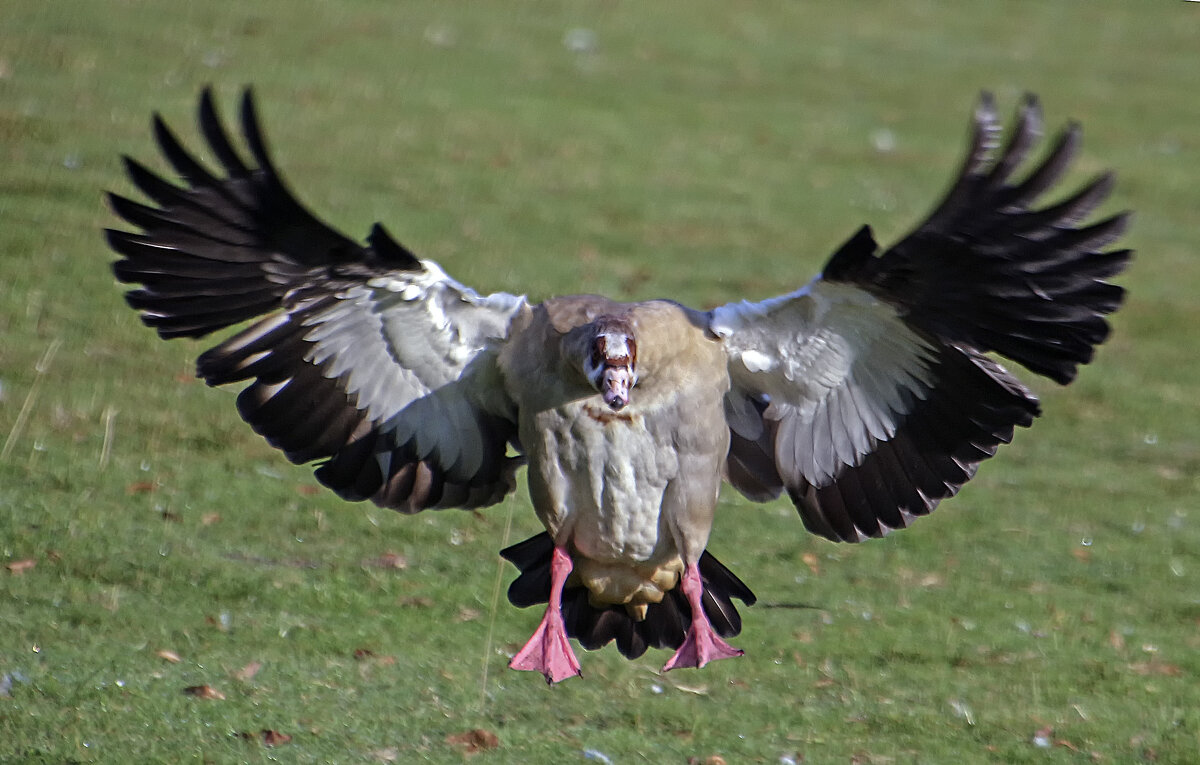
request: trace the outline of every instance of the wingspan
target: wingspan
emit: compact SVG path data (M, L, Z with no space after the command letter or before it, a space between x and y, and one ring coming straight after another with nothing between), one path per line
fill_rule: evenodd
M157 115L153 128L162 153L186 184L179 188L130 158L125 160L130 179L157 207L109 194L112 209L141 232L107 231L109 245L124 257L113 265L118 280L143 285L127 294L127 300L163 338L196 337L266 315L198 358L198 374L212 385L250 381L238 398L239 413L262 435L297 464L322 459L316 477L348 500L367 499L408 513L431 507L476 507L494 503L510 490L521 458L507 454L515 433L515 407L499 384L494 356L516 314L527 309L525 298L501 293L481 295L448 277L435 263L420 260L376 224L364 246L322 223L295 199L270 161L249 90L242 100L241 126L254 166L245 163L220 121L208 89L199 103L200 127L223 172L215 175L192 156Z
M1080 225L1112 190L1112 176L1105 173L1062 202L1035 209L1036 200L1058 184L1079 146L1080 130L1073 124L1057 139L1046 158L1019 182L1012 179L1040 136L1040 112L1036 99L1027 96L1007 145L999 149L1000 128L990 96L985 94L975 114L968 157L945 199L918 228L882 255L865 226L833 255L820 276L802 290L761 302L728 304L711 311L710 329L725 341L733 385L726 406L732 437L726 473L734 487L760 502L788 491L809 530L836 541L857 541L903 527L956 492L1019 426L1028 426L1040 412L1035 394L985 353L996 352L1062 384L1070 382L1109 333L1106 316L1120 305L1124 290L1104 280L1122 271L1132 254L1127 250L1102 252L1125 231L1125 213L1085 226Z

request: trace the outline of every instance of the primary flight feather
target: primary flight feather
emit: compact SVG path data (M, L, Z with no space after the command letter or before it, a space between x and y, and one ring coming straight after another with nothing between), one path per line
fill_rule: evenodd
M251 92L243 94L240 129L250 156L234 145L206 89L199 100L199 126L220 168L215 174L193 156L157 115L152 123L157 144L183 183L176 186L126 157L128 177L152 205L109 194L111 208L136 231L107 230L118 280L138 285L126 299L163 338L198 337L253 319L250 325L199 356L197 372L208 384L248 383L236 401L242 418L295 463L317 462L316 478L341 496L411 513L430 508L488 507L514 489L516 470L527 465L531 500L547 531L501 552L521 570L508 595L518 607L546 603L545 617L509 666L540 672L553 683L580 672L569 637L592 649L615 640L621 653L635 658L651 647L675 649L665 668L693 667L742 653L723 640L741 631L734 598L753 604L751 590L705 550L722 482L758 502L789 495L808 530L834 541L857 542L905 527L959 489L986 458L1040 413L1035 395L992 357L997 354L1065 385L1110 332L1105 316L1120 306L1124 290L1106 281L1126 266L1132 252L1108 249L1126 228L1126 214L1084 224L1113 187L1106 173L1054 205L1038 207L1038 198L1056 189L1078 148L1081 131L1071 124L1026 174L1018 175L1042 133L1039 105L1027 96L1004 146L992 99L985 94L975 112L966 160L944 199L913 232L882 252L865 226L852 236L807 285L785 295L698 311L666 299L625 304L589 294L536 301L505 293L479 294L399 244L378 223L360 243L327 226L296 200L269 159Z

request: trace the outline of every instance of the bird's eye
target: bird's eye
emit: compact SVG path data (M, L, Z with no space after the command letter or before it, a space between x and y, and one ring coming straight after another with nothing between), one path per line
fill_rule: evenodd
M606 360L606 352L605 341L603 337L598 337L593 345L591 356L591 361L594 366L601 366Z

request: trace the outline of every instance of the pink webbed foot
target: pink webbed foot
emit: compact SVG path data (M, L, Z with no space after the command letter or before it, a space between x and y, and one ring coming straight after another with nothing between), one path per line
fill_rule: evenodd
M685 572L681 585L683 592L689 603L692 615L692 622L684 642L663 668L663 672L678 668L689 667L701 668L711 661L741 656L745 652L729 645L715 632L701 604L702 584L697 564L689 564Z
M540 671L549 683L553 684L580 674L580 665L571 647L566 633L561 610L562 592L567 578L573 567L570 557L565 548L555 546L551 567L551 592L545 615L531 638L510 662L509 667L516 670Z
M514 657L509 665L511 669L539 671L546 677L548 683L556 683L580 674L580 665L569 643L560 614L552 615L548 607L547 613L531 638Z
M705 616L704 626L698 627L694 620L684 642L668 662L663 666L663 671L686 667L699 668L714 660L737 657L744 654L743 650L732 647L713 631Z

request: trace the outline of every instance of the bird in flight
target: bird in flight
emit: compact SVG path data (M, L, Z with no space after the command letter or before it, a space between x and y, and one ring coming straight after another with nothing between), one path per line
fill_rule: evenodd
M250 90L241 101L242 148L236 147L206 88L199 99L199 126L218 168L215 172L189 152L157 114L152 128L160 150L182 182L172 183L127 157L127 175L151 204L109 194L111 209L135 230L107 230L117 279L133 285L126 300L162 338L196 337L250 322L198 357L197 372L209 385L244 384L237 407L250 426L294 463L317 463L315 477L341 497L413 514L431 508L479 508L497 503L515 488L515 473L525 466L532 505L546 532L501 551L519 570L508 597L518 607L546 604L543 619L509 666L541 673L553 684L581 671L569 637L591 650L613 641L631 659L651 647L673 649L667 671L743 654L725 640L742 629L734 599L753 604L752 590L706 550L722 482L758 503L788 495L808 531L834 541L858 542L906 527L959 489L984 461L1040 413L1036 395L996 360L1002 357L1064 385L1110 333L1105 317L1121 305L1123 289L1106 281L1124 269L1132 252L1108 249L1126 228L1126 213L1086 223L1114 185L1107 172L1049 206L1036 201L1058 187L1081 141L1078 125L1067 126L1038 161L1026 162L1042 136L1039 102L1027 95L1005 140L991 96L984 94L974 112L965 162L942 200L912 232L884 250L865 226L838 248L818 276L789 294L698 310L668 299L624 303L592 294L545 298L477 292L404 247L377 223L361 242L326 225L297 200L270 159Z

